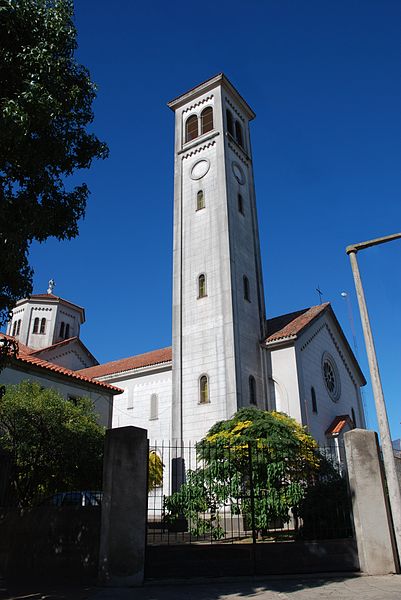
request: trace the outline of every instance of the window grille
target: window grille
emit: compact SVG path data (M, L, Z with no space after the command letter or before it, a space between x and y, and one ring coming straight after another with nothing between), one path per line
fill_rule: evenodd
M197 210L201 210L201 209L205 208L205 198L203 190L199 190L197 193Z
M206 297L207 293L206 292L206 276L203 274L201 274L198 279L198 298L201 298Z
M203 134L213 130L213 111L212 107L207 107L202 111L201 116L201 134Z
M38 317L34 319L33 332L33 334L37 334L39 331L39 319Z
M252 375L250 376L249 377L249 400L251 405L255 405L257 404L256 397L256 383L255 379Z
M198 137L198 117L195 115L191 115L187 120L185 126L185 142L188 142Z
M208 379L207 375L202 375L199 380L199 400L200 404L208 403L209 401L209 390Z

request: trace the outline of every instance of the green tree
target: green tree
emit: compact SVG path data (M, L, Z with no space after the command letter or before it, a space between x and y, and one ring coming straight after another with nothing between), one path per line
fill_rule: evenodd
M11 493L20 505L27 505L35 503L39 497L50 495L58 491L88 489L101 490L104 440L104 428L98 425L91 401L82 398L75 404L65 399L53 389L43 388L36 382L24 381L17 385L6 386L6 391L0 402L0 448L11 455Z
M148 492L159 486L163 484L163 469L164 465L159 455L153 450L149 451L148 472Z
M253 408L242 408L229 420L216 423L196 446L198 468L186 471L186 481L177 492L166 500L169 521L173 522L183 517L187 518L192 535L210 534L216 540L224 536L222 513L228 509L235 515L242 514L249 527L262 532L269 529L275 522L285 523L290 520L290 510L294 514L305 495L306 490L319 468L320 461L316 442L295 420L282 413L264 411Z
M93 119L92 104L96 94L96 89L90 78L88 70L74 59L74 52L77 47L77 34L73 21L73 0L0 0L0 269L0 326L7 320L16 300L31 294L33 272L28 261L28 252L32 240L42 242L52 235L60 240L74 238L78 233L78 221L84 214L89 191L85 182L67 190L66 181L77 169L89 168L94 158L105 158L108 153L107 146L86 129Z

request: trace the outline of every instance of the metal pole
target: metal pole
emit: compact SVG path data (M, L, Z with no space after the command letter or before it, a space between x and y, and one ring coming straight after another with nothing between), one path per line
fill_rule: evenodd
M357 250L355 247L348 247L347 252L350 258L351 266L354 278L363 329L375 404L381 441L384 465L386 475L395 536L399 559L401 558L401 494L397 476L391 438L381 381L371 328L361 279L356 256Z

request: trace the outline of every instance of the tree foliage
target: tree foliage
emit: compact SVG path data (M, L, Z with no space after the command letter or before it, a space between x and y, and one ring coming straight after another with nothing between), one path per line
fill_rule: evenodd
M0 402L0 449L11 455L11 493L19 505L27 505L35 503L39 497L50 495L58 491L101 489L103 460L104 428L98 425L91 401L84 399L78 400L76 404L66 400L53 389L43 388L36 382L24 381L17 385L6 386L6 391Z
M159 486L163 484L163 468L164 466L162 460L159 455L155 451L151 450L149 453L148 483L148 493L154 489Z
M108 153L107 146L86 129L93 119L92 104L96 94L96 89L90 78L88 70L74 59L74 52L77 47L77 35L73 20L73 0L0 0L0 273L0 324L5 322L17 299L28 296L32 290L32 271L28 262L28 250L33 239L42 242L50 236L60 239L71 239L78 234L78 221L84 214L89 191L85 183L66 190L66 179L78 169L88 168L94 158L105 158Z
M291 510L295 511L305 496L306 490L321 465L316 442L295 420L282 413L264 411L253 408L242 408L229 420L216 423L196 446L198 468L186 471L186 481L177 492L167 499L166 506L171 523L183 517L187 518L192 535L210 534L216 540L224 536L223 515L227 510L234 514L243 516L248 528L263 532L278 522L285 523L290 520Z

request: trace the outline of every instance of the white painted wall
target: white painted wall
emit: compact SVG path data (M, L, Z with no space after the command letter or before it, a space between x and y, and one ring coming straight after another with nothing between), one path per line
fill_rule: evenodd
M98 422L105 427L111 427L111 422L113 398L111 393L104 390L95 391L93 386L86 385L85 382L71 380L67 382L65 377L59 377L50 371L40 375L38 371L29 369L29 367L22 369L7 367L0 373L0 381L1 385L16 384L24 380L34 381L46 388L51 388L56 390L66 399L70 396L82 397L89 398L93 403L95 412L98 416Z
M298 369L302 374L300 384L300 394L301 402L305 412L305 421L312 436L322 444L327 444L325 432L335 417L344 414L351 416L351 408L355 411L357 427L365 428L365 423L359 387L360 383L358 374L350 358L347 348L338 334L336 325L327 313L314 323L301 335L296 344L296 350L298 361ZM341 393L337 402L333 401L326 387L322 372L322 355L328 351L333 358L337 367L341 386ZM311 392L311 386L315 388L318 412L312 413Z
M281 347L271 350L271 379L270 383L271 395L271 400L275 401L275 410L279 412L283 412L295 419L301 424L303 423L302 414L300 403L299 385L297 371L297 359L295 349L293 345L289 346Z
M147 370L143 372L138 370L106 376L98 379L124 389L124 393L114 398L112 427L134 426L146 429L151 443L164 441L169 443L171 439L171 413L172 379L171 366L164 368L156 368L152 371ZM151 419L150 406L152 394L158 394L158 419Z

